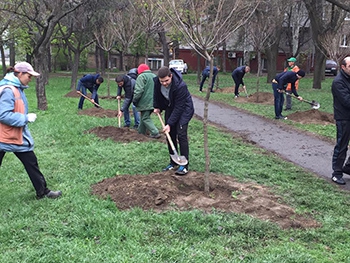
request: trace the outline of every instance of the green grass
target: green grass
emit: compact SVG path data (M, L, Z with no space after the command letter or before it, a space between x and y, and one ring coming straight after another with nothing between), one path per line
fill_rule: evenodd
M334 185L310 174L297 167L227 134L213 127L209 128L209 135L212 172L230 175L243 182L255 182L268 186L299 213L310 213L322 226L316 229L282 230L275 224L259 220L243 214L226 214L215 211L210 214L199 211L157 213L136 208L121 212L110 199L104 200L90 194L91 185L109 177L126 174L147 174L160 171L168 160L167 148L161 143L117 143L110 140L104 140L83 132L97 126L117 125L117 119L89 117L76 114L78 99L63 97L69 90L69 78L50 78L50 83L47 87L48 110L44 112L36 110L35 90L33 86L26 92L32 112L36 112L39 118L29 126L37 146L35 150L42 170L50 188L63 190L62 198L55 200L44 199L36 200L33 188L21 164L12 153L6 154L1 167L0 217L0 262L30 263L77 262L257 262L299 262L350 262L350 250L346 247L350 240L350 203L347 192L343 192ZM191 170L204 171L203 132L201 122L194 118L189 125ZM331 103L331 97L325 88L316 92L322 106ZM101 104L106 109L117 109L116 101L102 99ZM227 95L230 104L237 106L233 101L232 95L212 94L212 99L225 100ZM186 75L192 92L197 92L198 84L190 84L195 75ZM306 98L314 92L302 86L299 93ZM254 78L246 77L248 91L252 90L249 83L254 83ZM102 84L100 95L106 94L106 86ZM258 106L250 105L254 111L258 111ZM86 101L85 108L94 106ZM156 125L160 127L159 121L153 116ZM268 83L265 88L269 92ZM299 106L308 108L303 104Z

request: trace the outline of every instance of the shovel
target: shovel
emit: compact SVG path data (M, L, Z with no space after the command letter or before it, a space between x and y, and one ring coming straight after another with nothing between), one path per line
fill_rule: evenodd
M167 139L170 145L173 152L172 156L170 153L171 160L172 159L176 164L184 166L188 164L188 160L183 156L179 156L176 150L173 142L168 132L165 132ZM160 114L158 112L157 114L164 129L165 125Z
M243 88L247 98L248 98L248 94L245 86L243 86Z
M84 97L84 98L88 100L92 103L98 107L102 109L102 107L100 105L96 103L91 101L91 100L92 99L87 96L83 94L79 91L77 91L77 93Z
M118 127L120 128L121 126L121 117L120 117L118 113ZM120 99L118 99L118 112L119 114L120 108Z
M318 109L320 108L320 104L316 101L315 100L309 101L304 99L301 101L307 103L311 105L312 109ZM297 99L297 97L296 97L291 94L286 92L286 94L290 95L292 97Z

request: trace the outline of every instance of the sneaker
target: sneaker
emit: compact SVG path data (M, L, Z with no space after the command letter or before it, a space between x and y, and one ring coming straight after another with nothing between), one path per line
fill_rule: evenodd
M336 183L337 184L341 185L345 185L346 183L343 178L339 178L335 176L333 176L332 179L332 181Z
M234 98L238 98L239 96L240 95L235 95Z
M175 165L171 163L169 164L168 165L168 166L162 169L162 171L166 171L173 170L175 167Z
M158 132L158 134L148 136L151 138L155 139L159 139L161 136Z
M350 175L350 166L345 166L347 165L343 166L342 170L344 174L345 173L349 175Z
M188 173L188 170L186 166L180 166L176 172L175 173L175 174L180 175L184 175Z
M133 128L134 129L138 129L138 125L134 125Z
M292 108L285 108L284 111L292 110Z
M131 126L126 124L122 127L129 127Z
M62 193L61 191L51 191L45 195L48 199L49 198L54 199L59 197L63 194Z
M281 116L276 116L275 119L280 119L287 120L287 117L280 115Z

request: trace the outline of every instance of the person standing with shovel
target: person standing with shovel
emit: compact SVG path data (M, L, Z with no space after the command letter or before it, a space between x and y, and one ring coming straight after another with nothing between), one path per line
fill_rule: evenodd
M168 147L170 156L177 155L177 140L179 144L180 151L184 158L178 158L178 161L174 158L170 158L170 163L162 170L164 171L173 170L179 164L178 170L174 173L178 175L184 175L188 173L189 147L187 135L188 124L194 113L194 108L191 94L189 92L186 84L182 79L181 74L174 70L164 66L159 69L157 75L154 79L155 84L154 89L154 101L153 99L154 112L161 118L160 114L164 109L165 113L165 124L162 131L170 134L171 142L168 138ZM175 152L172 146L172 141L176 143L175 148Z

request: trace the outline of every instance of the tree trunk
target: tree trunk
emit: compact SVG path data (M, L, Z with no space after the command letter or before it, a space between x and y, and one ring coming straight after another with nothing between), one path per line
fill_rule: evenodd
M3 74L5 77L6 71L6 62L5 53L3 45L3 43L1 40L0 45L0 51L2 63Z
M162 47L164 60L164 65L168 66L169 64L169 52L168 43L167 43L165 31L160 31L162 32L158 32L158 33Z
M49 56L47 55L45 51L49 50L48 49L42 46L38 48L38 54L35 54L34 59L34 69L40 73L40 76L36 78L36 90L37 102L37 106L39 110L47 110L48 107L47 102L45 89L45 85L48 81L48 60Z
M205 54L210 64L210 69L209 82L208 86L204 103L203 125L204 146L205 162L204 186L204 192L208 194L210 190L210 183L209 179L210 173L210 157L208 139L208 111L209 101L211 92L211 80L213 76L213 69L214 63L213 58L209 55L207 51L205 51Z
M80 57L81 53L80 53L79 49L78 49L74 51L74 61L72 67L72 73L70 89L75 91L77 82L78 77L79 65Z
M275 44L265 50L265 52L267 60L267 83L271 83L272 79L276 76L277 71L276 67L278 51L278 43L276 46Z
M324 69L325 61L325 57L322 52L316 50L314 60L315 58L314 65L314 76L312 89L321 89L321 82L325 75Z

